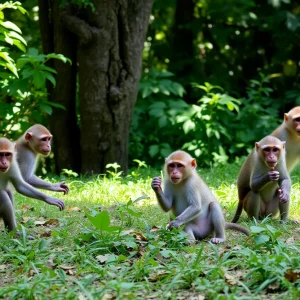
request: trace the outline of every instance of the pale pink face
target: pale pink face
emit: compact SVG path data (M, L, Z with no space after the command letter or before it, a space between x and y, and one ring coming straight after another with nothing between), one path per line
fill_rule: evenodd
M183 175L185 171L185 165L179 162L170 162L167 167L169 176L172 182L176 184L180 182L183 178Z
M265 164L266 163L268 167L273 168L275 168L277 164L278 160L280 156L281 149L279 147L275 146L267 146L262 149L265 160Z

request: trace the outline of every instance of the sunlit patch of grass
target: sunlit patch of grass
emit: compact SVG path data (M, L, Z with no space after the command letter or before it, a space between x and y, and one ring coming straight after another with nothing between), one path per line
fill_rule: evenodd
M189 246L182 232L165 231L165 227L170 217L158 207L154 193L151 189L151 178L160 175L160 170L142 169L131 170L127 176L119 176L117 170L110 177L102 176L75 178L70 177L67 181L71 188L69 195L45 192L65 200L66 208L62 213L54 206L16 194L16 213L20 231L25 230L25 237L16 239L4 233L0 235L0 297L12 299L52 299L56 298L71 299L180 299L299 299L300 264L299 259L299 227L295 224L280 224L277 219L271 220L267 218L259 223L253 220L248 220L244 212L239 223L251 229L252 236L248 237L231 230L226 231L227 241L222 245L211 245L208 239ZM219 200L226 220L230 221L235 212L237 201L236 179L241 163L216 168L199 170L199 173ZM299 196L300 188L299 179L300 172L298 168L292 173L291 218L300 219ZM94 226L87 216L100 216ZM26 234L32 234L37 238L33 241L26 240ZM59 178L49 178L54 181Z

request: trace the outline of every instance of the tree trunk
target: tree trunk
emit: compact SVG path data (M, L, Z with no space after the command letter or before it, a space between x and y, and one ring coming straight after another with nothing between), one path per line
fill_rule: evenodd
M78 36L79 40L78 56L79 70L81 132L82 172L90 174L104 172L106 164L116 162L120 165L122 170L126 173L128 166L128 145L129 131L134 107L136 100L141 70L142 52L153 0L136 1L130 0L114 0L106 1L94 0L95 11L88 9L83 10L81 14L65 16L64 21L69 30Z
M56 86L48 85L49 100L65 106L65 110L58 108L54 108L50 121L51 126L50 128L53 135L55 161L56 169L58 173L64 168L80 172L81 161L80 144L80 135L79 128L77 124L76 107L76 75L77 69L76 65L77 51L77 37L71 33L64 26L61 20L66 11L70 7L66 6L61 10L59 7L61 0L50 0L52 1L39 0L39 6L40 26L43 45L44 53L57 53L62 54L72 60L72 66L68 63L64 63L58 60L50 60L50 66L57 71L56 80ZM67 11L68 15L71 12Z

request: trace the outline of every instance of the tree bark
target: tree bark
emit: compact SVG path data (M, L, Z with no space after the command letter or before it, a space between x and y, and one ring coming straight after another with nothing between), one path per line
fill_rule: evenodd
M128 166L128 146L129 130L138 90L138 84L141 73L142 52L153 0L136 1L130 0L94 0L95 11L84 9L81 14L64 16L64 23L70 31L77 35L79 40L78 51L79 75L79 86L81 129L82 173L96 174L105 172L105 165L116 161L126 173Z
M80 136L79 128L77 123L76 108L76 88L77 56L77 36L69 32L62 22L66 9L70 10L70 6L66 6L62 9L59 8L61 0L39 0L39 6L40 26L44 53L57 53L62 54L72 60L72 66L68 63L64 63L58 60L49 60L50 66L57 71L56 78L56 86L48 85L49 100L64 106L65 110L58 108L53 108L53 112L50 119L50 129L53 136L55 164L58 174L64 168L80 172L81 163Z

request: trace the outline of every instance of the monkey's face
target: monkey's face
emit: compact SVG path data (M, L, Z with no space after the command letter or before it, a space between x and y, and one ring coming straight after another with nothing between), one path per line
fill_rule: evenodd
M43 136L39 137L32 136L32 137L29 143L31 143L31 146L35 151L36 152L44 156L48 156L50 154L51 150L51 142L52 136L48 135L47 136Z
M293 128L295 132L299 137L300 135L300 115L299 117L293 118L292 123Z
M280 148L276 146L267 146L269 147L264 147L262 150L263 155L264 159L265 162L267 166L271 168L275 168L277 164L280 157L280 152L281 154Z
M170 179L172 183L177 184L181 182L184 178L185 177L184 175L186 171L185 169L185 165L184 165L180 162L172 162L167 165L168 174Z
M12 159L12 153L10 152L1 151L0 154L0 172L3 173L7 172L9 169Z

